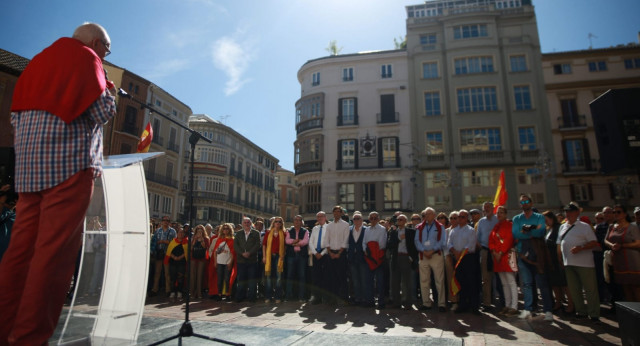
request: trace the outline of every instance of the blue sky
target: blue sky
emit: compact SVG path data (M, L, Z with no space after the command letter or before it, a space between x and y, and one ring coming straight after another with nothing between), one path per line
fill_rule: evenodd
M76 0L10 0L4 2L0 16L0 48L30 58L61 36L70 36L75 28L85 20L100 23L108 30L112 41L112 53L107 60L152 81L192 108L194 113L204 113L218 120L227 115L224 122L279 159L284 168L293 170L293 143L295 139L294 104L301 94L296 72L306 61L327 55L325 49L331 40L336 40L344 53L394 48L393 38L404 37L406 15L404 6L418 4L422 1L392 0L268 0L261 1L181 0L98 1ZM589 48L588 33L594 34L593 49L638 41L640 0L534 0L543 52L554 52Z

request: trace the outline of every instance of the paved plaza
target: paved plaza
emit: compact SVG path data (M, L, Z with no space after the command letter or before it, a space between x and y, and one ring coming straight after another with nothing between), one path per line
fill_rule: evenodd
M389 309L380 310L348 306L341 307L294 302L275 303L243 303L221 302L206 299L192 302L190 309L190 318L193 322L195 332L213 337L254 345L318 344L323 345L334 345L342 343L369 345L375 344L412 345L495 345L502 343L532 345L621 345L616 317L603 305L601 322L595 324L589 320L556 315L553 323L543 321L543 314L528 320L521 320L516 317L505 317L490 313L478 315L447 312ZM184 317L184 304L172 303L165 298L155 297L147 301L139 343L146 344L177 333ZM186 338L185 344L207 344L202 339ZM145 327L146 323L154 326Z

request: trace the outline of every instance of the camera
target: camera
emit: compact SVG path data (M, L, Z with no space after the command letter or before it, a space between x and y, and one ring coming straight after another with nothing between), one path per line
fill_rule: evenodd
M531 231L531 230L535 229L535 225L523 225L522 227L522 231L526 233L530 233Z

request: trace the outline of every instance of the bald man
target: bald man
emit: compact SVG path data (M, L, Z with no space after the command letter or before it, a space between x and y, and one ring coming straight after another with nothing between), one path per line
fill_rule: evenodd
M86 23L76 29L72 37L62 37L33 58L16 83L11 110L11 122L14 128L14 143L16 159L15 174L15 188L19 195L17 214L9 247L0 265L0 344L45 345L56 327L74 269L75 260L82 243L83 220L93 192L94 180L102 171L102 137L103 125L116 114L114 98L108 90L115 87L107 79L102 64L104 59L110 52L111 40L105 29L98 24Z

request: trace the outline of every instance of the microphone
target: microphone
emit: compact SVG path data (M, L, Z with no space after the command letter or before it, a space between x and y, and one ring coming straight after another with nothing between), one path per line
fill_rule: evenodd
M118 91L118 95L121 95L119 96L127 98L131 99L133 97L121 88L119 88Z

